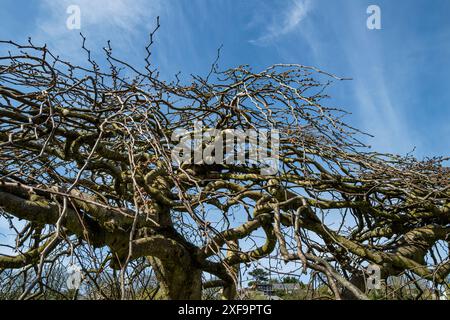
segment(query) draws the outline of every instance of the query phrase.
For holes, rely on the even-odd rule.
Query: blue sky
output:
[[[371,0],[281,0],[277,1],[199,0],[132,0],[62,0],[58,1],[46,0],[2,0],[0,38],[25,42],[29,35],[39,44],[46,43],[60,55],[76,62],[82,62],[85,56],[79,49],[81,44],[80,31],[88,38],[87,46],[99,53],[107,40],[111,40],[116,53],[137,65],[142,65],[148,33],[154,28],[156,15],[161,17],[161,28],[156,36],[153,57],[155,65],[159,67],[164,77],[169,78],[179,71],[186,76],[192,73],[207,74],[219,46],[223,45],[220,64],[223,68],[249,63],[257,70],[275,63],[297,63],[315,66],[343,77],[352,77],[352,81],[336,83],[329,92],[333,98],[329,103],[353,112],[347,119],[351,124],[375,136],[366,141],[378,151],[404,154],[416,148],[415,155],[422,157],[428,155],[448,155],[450,130],[450,92],[448,84],[450,73],[450,21],[447,15],[450,10],[450,0],[403,0],[391,1]],[[381,8],[382,30],[370,30],[366,28],[367,8],[372,3]],[[66,27],[67,7],[73,4],[79,5],[81,12],[81,30],[70,30]]]
[[[220,46],[223,45],[219,64],[221,68],[250,64],[256,71],[275,63],[296,63],[316,66],[326,71],[354,80],[336,83],[329,91],[333,98],[328,103],[351,111],[348,122],[375,137],[365,140],[377,151],[404,154],[416,148],[414,154],[418,157],[443,155],[448,157],[450,148],[450,58],[450,1],[446,0],[371,0],[287,0],[271,1],[251,0],[247,1],[229,0],[61,0],[3,0],[0,15],[0,39],[25,42],[30,35],[36,44],[46,43],[59,55],[76,63],[83,63],[85,56],[81,50],[80,31],[87,37],[87,46],[99,55],[109,39],[117,55],[138,66],[142,66],[149,32],[154,28],[156,16],[160,16],[161,28],[156,35],[152,58],[164,78],[171,78],[180,70],[186,79],[190,74],[207,74]],[[367,8],[372,3],[381,8],[381,30],[370,30],[366,28]],[[81,30],[71,30],[66,27],[67,7],[72,4],[79,5],[81,12]],[[5,232],[5,225],[0,222],[0,232]]]

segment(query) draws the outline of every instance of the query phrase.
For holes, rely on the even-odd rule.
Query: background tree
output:
[[[268,282],[269,280],[269,273],[263,269],[259,268],[256,268],[249,272],[248,273],[254,280],[250,282],[249,281],[249,286],[251,286],[257,284],[263,284]]]
[[[287,277],[283,277],[282,282],[283,283],[292,283],[297,284],[295,283],[300,283],[299,279],[295,277],[289,276],[285,276]]]
[[[114,56],[110,47],[105,47],[105,63],[96,63],[83,43],[88,62],[83,66],[75,66],[58,58],[45,47],[1,41],[4,54],[0,58],[0,204],[3,218],[18,235],[12,248],[17,254],[0,256],[1,284],[22,278],[19,298],[36,298],[48,291],[60,289],[47,278],[54,266],[66,265],[69,259],[82,266],[86,286],[104,293],[103,283],[113,273],[118,287],[101,296],[120,298],[136,297],[134,285],[152,288],[144,297],[167,299],[200,299],[203,289],[221,287],[223,298],[234,299],[240,276],[253,262],[270,257],[272,272],[282,272],[284,263],[296,264],[310,279],[311,288],[326,287],[335,299],[348,298],[367,299],[365,267],[370,263],[380,267],[383,279],[401,274],[428,282],[434,286],[443,285],[450,270],[448,254],[450,226],[450,170],[444,164],[446,158],[417,159],[370,152],[360,140],[362,133],[343,122],[344,111],[327,104],[325,89],[331,82],[343,80],[314,68],[300,65],[275,65],[257,73],[245,66],[219,71],[215,62],[206,77],[193,76],[190,83],[162,81],[149,61],[150,51],[143,72]],[[194,123],[200,120],[206,128],[223,130],[276,129],[280,132],[278,171],[275,175],[261,175],[262,162],[212,165],[201,162],[174,163],[170,157],[175,145],[171,138],[175,130],[184,129],[192,133]],[[144,270],[151,270],[156,280],[155,287],[139,277]]]

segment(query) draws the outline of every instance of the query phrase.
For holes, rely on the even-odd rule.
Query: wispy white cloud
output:
[[[360,11],[354,5],[343,8],[348,16],[346,31],[347,37],[340,37],[341,54],[345,55],[348,62],[349,72],[354,79],[353,83],[355,88],[353,95],[356,102],[355,115],[360,122],[359,127],[368,133],[373,134],[375,138],[368,138],[367,141],[376,151],[403,154],[411,152],[416,148],[422,148],[421,142],[415,135],[415,129],[409,126],[406,117],[408,111],[403,103],[406,92],[393,91],[388,83],[408,83],[407,75],[402,73],[396,74],[388,70],[389,63],[384,42],[378,40],[373,32],[366,29],[359,19],[350,19],[356,17]],[[399,69],[404,62],[398,60]]]
[[[52,49],[59,53],[64,52],[65,56],[76,59],[80,52],[81,40],[79,33],[83,33],[88,38],[88,44],[94,44],[95,48],[100,49],[105,45],[107,40],[112,40],[113,47],[133,52],[138,38],[142,36],[142,32],[149,31],[155,26],[155,19],[166,7],[163,1],[159,0],[144,1],[140,0],[129,1],[125,0],[63,0],[57,1],[45,0],[40,3],[40,7],[36,17],[36,30],[33,37],[36,41],[48,43]],[[81,14],[81,29],[68,29],[66,23],[69,16],[66,9],[72,5],[79,6]]]
[[[316,3],[315,17],[303,22],[301,27],[297,29],[298,37],[296,46],[290,46],[288,51],[284,50],[283,59],[289,61],[298,61],[299,55],[303,58],[308,55],[310,63],[331,72],[339,70],[341,76],[353,78],[347,88],[343,87],[339,92],[344,108],[354,114],[346,120],[357,128],[374,136],[364,138],[365,142],[378,152],[406,153],[412,151],[414,147],[422,148],[423,146],[414,129],[409,126],[405,115],[407,111],[402,103],[405,93],[393,90],[388,84],[393,82],[407,83],[408,79],[401,73],[395,74],[395,80],[390,74],[383,44],[374,33],[368,33],[365,23],[365,7],[346,4],[336,4],[325,6]],[[337,16],[337,9],[341,10]],[[331,55],[336,56],[330,60]]]
[[[86,38],[86,46],[91,52],[97,62],[101,62],[104,55],[102,48],[106,46],[109,39],[115,56],[127,61],[136,68],[142,67],[146,53],[145,48],[149,40],[149,34],[156,26],[156,17],[160,16],[161,27],[155,37],[155,43],[152,48],[152,62],[161,70],[161,75],[171,77],[181,69],[178,65],[186,64],[186,56],[190,58],[190,66],[195,65],[198,54],[194,45],[195,36],[192,32],[192,25],[199,21],[199,17],[208,17],[206,5],[172,1],[154,0],[44,0],[40,3],[36,18],[36,29],[32,37],[37,44],[47,43],[52,51],[75,64],[83,65],[87,63],[86,54],[81,48],[82,40],[79,34],[81,32]],[[66,23],[68,16],[67,8],[71,5],[78,5],[81,12],[81,29],[68,30]],[[191,22],[183,10],[184,4],[195,8],[196,16]],[[215,55],[216,49],[211,50]]]
[[[293,0],[286,5],[283,10],[271,16],[271,21],[263,31],[261,35],[256,39],[250,40],[250,43],[261,45],[266,44],[275,39],[281,36],[289,33],[293,31],[298,27],[300,23],[307,15],[310,10],[311,6],[311,0]],[[268,22],[264,21],[264,25]]]
[[[161,12],[162,2],[158,0],[147,1],[143,0],[135,0],[131,2],[126,0],[63,0],[59,1],[45,0],[42,3],[42,9],[48,14],[41,17],[39,23],[41,30],[50,35],[58,35],[67,31],[65,21],[68,15],[66,11],[69,6],[76,5],[80,7],[81,13],[81,21],[82,29],[95,27],[104,30],[113,27],[127,33],[133,33],[138,29],[144,27],[153,22],[148,19],[150,13],[156,13]]]
[[[356,115],[361,121],[360,126],[364,130],[374,135],[374,138],[367,139],[367,143],[373,146],[374,151],[398,153],[403,154],[413,151],[414,147],[422,147],[421,142],[412,138],[413,130],[409,128],[405,120],[401,115],[404,110],[399,106],[395,107],[394,102],[398,97],[392,95],[386,86],[386,78],[378,72],[372,75],[369,80],[366,74],[362,74],[354,68],[352,73],[355,75],[355,98],[358,104],[356,111]]]

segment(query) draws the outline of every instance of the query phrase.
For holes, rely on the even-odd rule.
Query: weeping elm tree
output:
[[[450,170],[445,165],[446,158],[417,159],[371,152],[361,141],[362,133],[343,122],[344,111],[327,105],[326,86],[342,79],[314,68],[300,65],[275,65],[256,73],[246,65],[220,72],[215,62],[207,76],[194,76],[187,82],[162,80],[147,58],[141,70],[114,56],[110,47],[105,48],[105,63],[96,63],[82,42],[87,61],[82,67],[63,61],[45,47],[2,40],[0,63],[0,202],[2,225],[17,236],[11,241],[1,236],[3,252],[0,256],[0,277],[2,294],[15,292],[14,298],[42,298],[54,294],[61,298],[67,295],[67,285],[55,276],[71,263],[82,268],[84,294],[98,298],[200,299],[213,287],[224,299],[236,299],[249,267],[263,266],[273,274],[295,267],[295,273],[311,280],[312,290],[317,282],[334,299],[369,299],[367,265],[378,269],[382,280],[402,275],[421,291],[419,280],[435,286],[443,285],[450,271],[448,252],[450,237]]]

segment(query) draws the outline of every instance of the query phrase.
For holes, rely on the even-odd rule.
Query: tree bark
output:
[[[362,292],[366,292],[366,279],[362,273],[355,273],[351,276],[350,281],[350,283]],[[352,291],[347,288],[344,288],[341,293],[341,298],[344,300],[358,300],[361,299],[352,292]]]
[[[202,287],[201,270],[196,268],[188,256],[184,255],[178,259],[167,259],[162,260],[158,258],[152,257],[148,258],[155,272],[155,274],[159,284],[159,290],[155,298],[161,300],[201,300]]]

